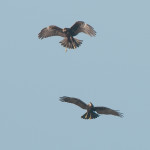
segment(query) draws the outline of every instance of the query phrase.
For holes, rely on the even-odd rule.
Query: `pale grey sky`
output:
[[[149,17],[150,13],[150,2],[147,0],[128,0],[124,1],[116,0],[106,0],[84,1],[78,0],[74,1],[66,0],[61,1],[43,0],[42,1],[30,0],[23,1],[15,0],[11,1],[6,0],[1,2],[0,9],[1,26],[0,31],[1,34],[0,39],[0,114],[1,121],[0,126],[0,150],[79,150],[83,149],[90,150],[92,149],[97,150],[149,150],[150,128],[150,121],[149,117],[150,111],[150,41],[150,21]],[[92,38],[84,34],[79,34],[76,38],[83,40],[83,44],[78,49],[69,51],[65,54],[65,48],[60,45],[61,37],[55,37],[39,40],[37,36],[41,29],[50,25],[56,25],[63,28],[72,26],[77,21],[84,21],[94,27],[97,32],[97,36]],[[85,112],[85,111],[74,105],[60,102],[58,98],[62,96],[66,96],[77,97],[88,103],[91,101],[94,105],[107,107],[118,110],[124,113],[124,118],[103,115],[94,120],[84,120],[80,118]]]

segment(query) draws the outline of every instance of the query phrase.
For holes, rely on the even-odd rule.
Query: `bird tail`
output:
[[[98,117],[100,116],[96,113],[94,112],[88,112],[90,113],[86,112],[82,117],[81,115],[81,118],[86,119],[94,119]]]
[[[82,40],[79,40],[75,38],[71,37],[72,38],[64,38],[61,42],[60,40],[61,45],[65,47],[70,49],[74,49],[78,47],[82,44]]]

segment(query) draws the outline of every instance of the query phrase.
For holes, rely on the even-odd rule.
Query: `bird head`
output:
[[[63,32],[67,32],[68,30],[68,28],[64,28],[63,31]]]
[[[66,32],[68,30],[65,28],[64,27],[63,32]]]
[[[91,102],[87,105],[90,107],[94,107],[92,103]]]

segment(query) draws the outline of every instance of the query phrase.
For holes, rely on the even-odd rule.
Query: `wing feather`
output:
[[[53,26],[49,26],[47,27],[42,29],[40,33],[39,32],[38,36],[40,39],[46,38],[52,36],[60,36],[65,37],[66,36],[62,29],[56,26],[52,25]]]
[[[113,115],[121,117],[123,117],[123,114],[116,110],[111,109],[106,107],[95,107],[95,111],[100,114]]]
[[[72,103],[82,108],[83,109],[87,109],[87,104],[82,101],[81,100],[76,98],[63,96],[64,97],[60,97],[60,101],[65,102]]]
[[[78,33],[82,32],[91,36],[95,36],[96,34],[96,32],[93,27],[89,25],[82,21],[78,21],[70,28],[71,30],[72,36],[76,36]]]

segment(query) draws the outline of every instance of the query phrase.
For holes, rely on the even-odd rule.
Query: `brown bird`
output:
[[[88,104],[85,103],[79,99],[71,97],[69,97],[63,96],[65,97],[60,97],[60,101],[65,102],[72,103],[82,108],[82,109],[86,109],[88,111],[82,116],[81,117],[81,118],[86,119],[94,119],[100,116],[99,115],[99,114],[112,115],[120,117],[123,117],[123,114],[116,110],[111,109],[106,107],[94,107],[94,106],[91,102]]]
[[[65,38],[61,41],[60,40],[61,45],[65,47],[66,48],[65,51],[67,51],[67,48],[72,49],[74,49],[78,47],[82,44],[82,40],[79,40],[73,37],[75,36],[81,32],[82,32],[89,35],[90,36],[94,36],[96,35],[96,31],[94,30],[92,26],[89,25],[82,21],[78,21],[70,28],[65,28],[63,29],[53,25],[47,27],[42,29],[40,33],[38,35],[39,38],[41,39],[53,36],[60,36]]]

